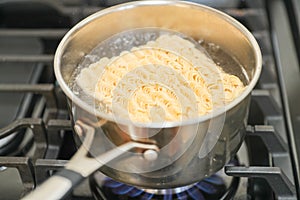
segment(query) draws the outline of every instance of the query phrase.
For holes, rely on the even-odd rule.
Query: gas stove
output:
[[[261,47],[263,58],[263,69],[261,77],[252,95],[246,138],[236,157],[231,161],[219,172],[197,183],[179,188],[173,188],[162,190],[151,190],[128,185],[113,180],[97,171],[74,190],[67,199],[162,199],[166,200],[185,199],[299,199],[299,156],[300,142],[299,137],[296,133],[300,131],[299,121],[300,111],[297,101],[299,95],[300,75],[297,55],[300,55],[296,45],[299,41],[298,18],[297,12],[299,4],[295,1],[268,0],[264,1],[258,0],[247,1],[243,0],[193,0],[193,2],[202,3],[219,9],[234,17],[247,27],[253,34]],[[85,1],[81,0],[45,1],[21,0],[0,1],[0,189],[0,199],[18,199],[26,194],[64,166],[76,151],[71,121],[68,117],[67,102],[55,79],[53,71],[53,57],[56,47],[63,36],[72,26],[85,17],[104,8],[127,1],[117,0]]]

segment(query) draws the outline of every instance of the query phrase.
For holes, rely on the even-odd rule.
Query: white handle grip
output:
[[[55,176],[55,175],[51,177],[48,180],[40,186],[38,187],[32,192],[28,195],[23,198],[23,200],[42,200],[40,199],[47,200],[58,200],[63,198],[68,192],[72,187],[72,182],[68,179],[64,177],[60,176]]]

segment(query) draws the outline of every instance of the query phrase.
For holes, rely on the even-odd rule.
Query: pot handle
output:
[[[68,194],[73,190],[71,189],[75,187],[84,180],[85,177],[84,177],[80,174],[72,170],[64,169],[63,169],[51,177],[40,186],[38,187],[32,192],[28,195],[23,198],[25,200],[38,200],[43,199],[54,200],[63,199],[68,196]]]
[[[94,138],[95,130],[94,128],[81,122],[82,121],[77,121],[75,126],[77,126],[77,131],[82,130],[81,134],[84,132],[86,136],[81,146],[77,152],[71,159],[67,164],[63,170],[57,173],[51,177],[40,186],[22,199],[25,200],[53,200],[62,199],[68,195],[72,190],[76,186],[80,183],[87,177],[101,167],[110,161],[120,156],[126,151],[130,150],[134,148],[139,148],[145,150],[149,150],[155,152],[159,150],[157,146],[153,144],[149,144],[137,142],[132,141],[121,145],[116,148],[110,150],[105,153],[93,158],[87,156],[88,153]]]

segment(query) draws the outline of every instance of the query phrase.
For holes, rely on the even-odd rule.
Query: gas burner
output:
[[[226,189],[225,183],[220,176],[214,175],[201,181],[191,186],[186,186],[178,188],[173,189],[159,190],[145,190],[114,181],[114,180],[107,178],[104,183],[103,187],[104,193],[108,196],[114,197],[114,199],[122,197],[122,199],[143,199],[151,200],[161,199],[168,200],[179,199],[177,200],[190,199],[198,200],[207,199],[216,199],[221,197],[225,193]]]
[[[122,183],[116,181],[110,178],[106,177],[102,174],[100,172],[96,172],[93,176],[90,177],[90,185],[94,198],[100,200],[112,199],[133,200],[195,200],[226,199],[232,197],[235,193],[237,189],[239,183],[239,179],[237,178],[227,176],[223,173],[223,169],[217,173],[200,181],[200,182],[187,186],[177,188],[167,189],[144,189]],[[234,161],[229,164],[231,165],[235,165],[239,162]]]

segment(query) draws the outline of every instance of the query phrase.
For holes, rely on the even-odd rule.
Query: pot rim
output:
[[[203,5],[195,3],[183,1],[155,0],[147,0],[145,1],[138,1],[126,3],[111,7],[97,12],[89,16],[81,21],[68,31],[61,41],[56,51],[54,58],[54,70],[56,78],[63,91],[71,101],[84,110],[93,115],[109,121],[113,121],[119,124],[128,126],[131,125],[138,127],[153,128],[168,128],[196,124],[206,121],[223,114],[237,105],[245,99],[251,92],[259,79],[262,68],[262,55],[258,44],[256,40],[249,30],[243,26],[240,22],[228,15],[216,9]],[[256,66],[255,67],[255,71],[252,79],[240,96],[235,99],[226,105],[214,110],[207,114],[198,117],[180,121],[145,123],[139,123],[133,122],[127,119],[121,119],[107,114],[98,110],[94,109],[74,94],[68,85],[64,80],[61,73],[61,60],[64,50],[74,34],[86,25],[98,18],[114,12],[144,6],[163,6],[168,5],[182,7],[191,7],[210,11],[222,18],[239,30],[249,41],[253,48]]]

